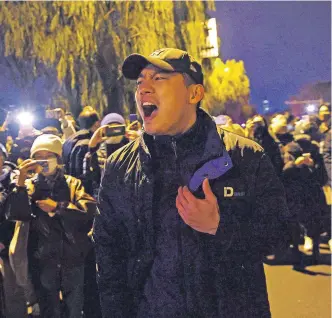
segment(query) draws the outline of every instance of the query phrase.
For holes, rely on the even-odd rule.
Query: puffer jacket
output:
[[[191,158],[185,157],[177,161],[177,169],[184,183],[188,184],[190,178],[199,167],[213,159],[221,158],[224,166],[220,169],[218,178],[210,181],[211,188],[218,200],[220,211],[220,222],[216,235],[208,235],[194,230],[181,221],[180,234],[184,276],[186,306],[190,317],[270,317],[262,258],[274,248],[284,246],[288,237],[287,223],[289,216],[283,187],[276,174],[270,160],[259,145],[249,139],[222,130],[218,131],[212,119],[204,111],[198,110],[198,120],[204,129],[205,148],[199,162],[192,162]],[[94,224],[94,237],[97,259],[99,288],[103,317],[135,317],[145,283],[155,256],[155,237],[153,221],[153,192],[154,176],[152,172],[153,159],[150,152],[153,137],[144,133],[141,137],[117,151],[108,159],[99,194],[99,212],[96,216]],[[176,154],[176,138],[174,138],[174,148]]]

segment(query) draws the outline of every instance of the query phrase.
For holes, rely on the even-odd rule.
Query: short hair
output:
[[[79,114],[78,121],[81,129],[85,129],[89,130],[94,124],[100,120],[99,117],[98,113],[96,111],[84,110]]]
[[[194,80],[190,75],[186,73],[182,73],[186,87],[189,87],[191,85],[197,84]]]
[[[182,75],[184,79],[185,86],[188,87],[191,85],[197,85],[197,84],[193,78],[188,74],[186,73],[182,73]],[[201,102],[200,100],[197,104],[197,110],[200,107],[201,103]]]

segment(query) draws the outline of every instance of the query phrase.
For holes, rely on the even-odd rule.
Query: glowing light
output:
[[[225,72],[229,72],[230,70],[230,68],[229,67],[225,67],[224,70]]]
[[[17,121],[18,121],[20,125],[24,126],[28,126],[32,124],[33,120],[34,119],[32,114],[28,112],[22,112],[17,115]]]
[[[316,106],[313,104],[309,104],[306,108],[306,109],[308,113],[312,113],[316,111]]]
[[[217,27],[216,18],[212,18],[206,21],[206,29],[207,27],[208,34],[205,40],[205,48],[202,49],[201,53],[201,57],[203,58],[207,58],[218,57],[219,55],[219,49],[217,31]]]

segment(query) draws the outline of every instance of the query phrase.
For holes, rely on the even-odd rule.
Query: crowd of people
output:
[[[304,240],[304,251],[313,251],[313,258],[317,259],[319,255],[319,243],[321,234],[325,233],[329,239],[328,244],[332,252],[332,243],[330,230],[331,182],[331,113],[329,104],[324,104],[319,107],[319,114],[304,115],[300,117],[293,116],[288,112],[281,114],[275,114],[266,118],[260,114],[248,119],[244,127],[233,123],[230,117],[221,115],[215,118],[217,124],[225,129],[249,138],[261,145],[273,164],[276,172],[282,181],[286,191],[287,203],[297,226],[292,228],[292,245],[295,256],[300,260],[299,244]]]
[[[112,113],[108,114],[101,120],[93,107],[89,106],[83,108],[76,122],[72,115],[60,109],[53,109],[53,118],[39,118],[42,123],[36,130],[32,121],[26,118],[19,123],[17,129],[9,129],[13,117],[9,114],[6,118],[1,130],[0,157],[1,183],[0,245],[1,259],[1,306],[0,317],[27,317],[29,312],[34,316],[51,317],[60,317],[60,312],[64,313],[65,317],[80,317],[84,307],[85,317],[100,317],[99,301],[96,283],[95,260],[90,233],[94,216],[96,212],[96,199],[103,167],[108,155],[139,136],[140,123],[136,121],[128,124],[120,114]],[[24,113],[27,117],[35,114]]]
[[[155,59],[146,59],[138,74],[133,74],[124,68],[124,74],[130,79],[143,78],[138,84],[138,107],[145,120],[145,133],[141,129],[140,121],[127,122],[119,113],[109,113],[101,119],[93,107],[85,106],[77,118],[61,109],[52,109],[37,127],[27,119],[22,121],[15,132],[11,129],[12,114],[8,115],[0,130],[0,215],[1,317],[14,318],[33,316],[74,318],[83,317],[152,317],[155,309],[156,317],[176,317],[161,314],[161,309],[151,305],[164,297],[169,304],[174,303],[172,299],[156,289],[155,284],[166,291],[170,288],[161,277],[168,275],[169,267],[164,260],[170,254],[178,265],[174,250],[182,247],[171,245],[172,235],[163,224],[168,224],[170,229],[180,219],[163,217],[173,208],[168,203],[171,195],[184,222],[200,234],[215,235],[221,239],[225,234],[218,230],[220,209],[231,209],[233,205],[219,201],[219,209],[209,184],[206,180],[191,191],[198,197],[210,198],[211,206],[215,206],[217,225],[209,229],[193,225],[186,218],[185,205],[192,199],[186,187],[174,192],[179,173],[184,181],[205,154],[198,139],[217,129],[226,132],[226,150],[232,149],[230,156],[223,155],[230,185],[251,181],[250,169],[255,170],[261,182],[254,195],[263,220],[266,214],[276,222],[265,222],[270,239],[263,243],[276,247],[276,235],[284,235],[277,222],[281,220],[278,215],[271,215],[272,206],[263,206],[265,181],[281,210],[283,203],[279,182],[283,184],[290,216],[289,237],[293,252],[301,263],[300,245],[304,240],[304,250],[311,251],[314,259],[319,258],[319,243],[322,232],[331,238],[329,200],[331,185],[331,125],[329,105],[321,105],[318,115],[295,117],[287,113],[274,115],[269,118],[259,115],[249,118],[244,128],[225,115],[212,118],[200,110],[196,111],[199,124],[179,138],[173,138],[173,132],[154,133],[149,119],[155,107],[147,97],[149,81],[166,65],[157,63]],[[141,244],[140,236],[124,238],[125,222],[139,230],[142,225],[146,234],[153,229],[162,239],[156,238],[154,252],[135,261],[150,262],[156,255],[144,289],[144,301],[131,307],[123,303],[132,296],[122,290],[122,277],[117,277],[128,264],[124,263],[122,246]],[[149,201],[158,212],[153,218],[152,228],[136,223],[129,217],[124,222],[115,216],[129,205],[136,211]],[[152,155],[157,159],[151,168],[156,178],[154,193],[161,194],[158,198],[151,198],[146,177],[134,182],[142,173],[137,163],[141,160],[143,168],[150,155],[144,152],[150,144],[155,143]],[[193,111],[202,98],[202,79],[190,71],[185,68],[183,90],[192,87]],[[239,264],[230,259],[231,263],[222,265],[234,276],[220,277],[222,285],[237,286],[236,271],[249,268],[244,258]],[[248,219],[243,212],[238,223],[244,235],[254,235],[252,243],[262,254],[265,247],[260,245],[260,228],[242,226]],[[229,243],[231,255],[237,255],[250,246],[242,244],[242,238],[233,232]],[[193,239],[202,248],[211,244],[209,237],[193,235]],[[244,212],[249,201],[244,191],[235,193],[244,199],[235,207]],[[233,164],[249,177],[242,178],[238,171],[230,176],[228,170]],[[184,302],[176,303],[178,317],[184,317]],[[200,305],[212,315],[211,299]],[[140,141],[144,133],[156,136],[145,144]],[[166,62],[168,53],[158,52],[154,56]],[[209,283],[212,279],[207,271],[199,278]],[[195,159],[182,166],[180,162],[189,156]],[[262,149],[269,158],[274,168],[261,156]],[[107,219],[108,210],[115,210],[113,220]],[[211,139],[211,154],[214,159],[215,140]],[[243,153],[251,162],[248,166],[242,163]],[[135,283],[131,281],[128,273],[129,286],[136,291]],[[213,251],[206,247],[206,253],[219,253],[217,248]],[[223,226],[235,226],[232,220]],[[186,287],[177,286],[175,293]],[[197,69],[198,65],[191,61],[190,65]],[[99,275],[99,291],[95,281]],[[110,273],[112,266],[119,271]],[[115,151],[117,156],[107,160]],[[145,181],[145,190],[139,190]],[[132,201],[140,195],[142,200]],[[177,60],[177,55],[168,61]],[[172,81],[183,81],[174,77]],[[96,253],[93,243],[97,243]],[[220,311],[229,309],[218,307]],[[100,197],[97,208],[98,192]],[[178,71],[175,63],[174,72]]]

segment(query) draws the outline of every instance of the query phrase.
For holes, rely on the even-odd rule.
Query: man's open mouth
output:
[[[150,117],[154,111],[155,111],[159,108],[156,105],[151,103],[146,102],[144,103],[143,103],[142,107],[144,114],[145,117]]]

